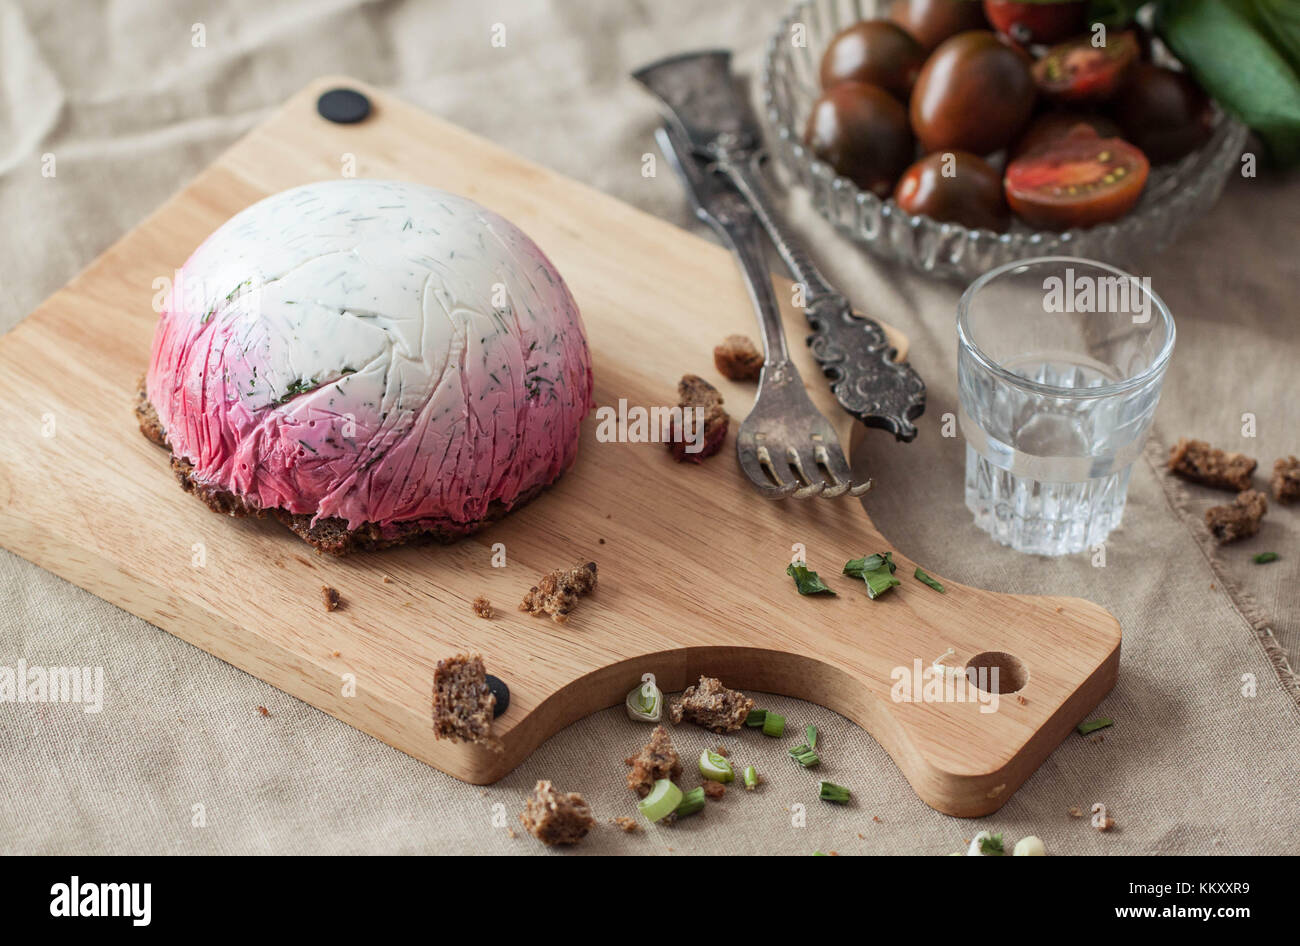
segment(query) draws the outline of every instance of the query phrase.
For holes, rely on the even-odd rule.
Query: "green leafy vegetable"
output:
[[[1081,736],[1085,736],[1091,733],[1101,729],[1107,728],[1113,725],[1113,721],[1109,718],[1101,717],[1094,720],[1082,723],[1076,727],[1077,731]]]
[[[930,587],[941,593],[945,593],[944,586],[918,566],[917,566],[914,573],[914,577]]]
[[[794,578],[797,590],[802,595],[827,594],[833,595],[837,594],[823,582],[815,571],[808,569],[806,565],[792,563],[787,568],[787,574]]]
[[[1261,552],[1252,557],[1255,564],[1266,564],[1275,561],[1279,558],[1278,554],[1274,552]]]
[[[1211,96],[1263,138],[1273,159],[1283,166],[1300,162],[1300,76],[1295,65],[1300,56],[1296,43],[1296,14],[1279,12],[1283,3],[1267,3],[1260,0],[1161,0],[1157,8],[1156,27],[1161,37]],[[1273,44],[1264,28],[1279,30]]]

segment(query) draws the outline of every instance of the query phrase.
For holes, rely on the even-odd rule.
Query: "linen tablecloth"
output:
[[[1169,442],[1188,434],[1271,461],[1300,449],[1297,389],[1300,179],[1269,174],[1232,180],[1216,209],[1143,270],[1175,313],[1179,337],[1150,448],[1134,471],[1124,526],[1108,540],[1104,568],[1087,555],[1053,560],[1022,556],[993,544],[974,528],[960,498],[964,443],[939,436],[943,414],[955,411],[955,288],[882,263],[839,238],[793,194],[789,216],[858,307],[905,330],[931,396],[918,441],[904,448],[874,433],[862,448],[878,483],[867,504],[878,527],[934,571],[999,591],[1083,595],[1113,610],[1125,631],[1119,683],[1097,711],[1116,720],[1100,743],[1071,735],[999,813],[973,822],[945,817],[922,804],[883,751],[862,729],[815,705],[768,695],[759,702],[821,730],[822,777],[852,787],[855,803],[843,809],[816,801],[814,780],[785,758],[785,742],[678,727],[673,735],[688,764],[705,745],[729,744],[737,761],[755,764],[768,780],[753,796],[739,790],[678,826],[627,835],[603,823],[578,851],[653,853],[950,853],[981,829],[1043,837],[1049,853],[1300,852],[1300,704],[1292,667],[1300,657],[1300,509],[1273,508],[1257,538],[1218,554],[1208,545],[1199,516],[1223,495],[1171,482],[1158,468]],[[668,173],[642,178],[641,154],[654,150],[655,109],[626,74],[652,58],[689,48],[725,45],[753,72],[784,2],[362,2],[358,0],[86,3],[0,0],[0,330],[7,330],[307,80],[324,73],[352,73],[539,162],[690,228],[681,189]],[[635,812],[621,763],[649,734],[617,708],[575,722],[494,787],[476,788],[447,777],[6,552],[0,554],[0,664],[103,666],[106,693],[99,715],[61,704],[0,704],[0,851],[52,853],[543,853],[515,822],[524,796],[539,777],[585,794],[600,821]],[[1066,812],[1103,802],[1118,828],[1104,834]],[[1267,549],[1281,560],[1256,567],[1249,556]],[[1255,415],[1256,437],[1243,437],[1243,414]],[[494,24],[505,24],[506,46],[491,45]],[[748,330],[750,313],[736,312],[736,330]]]

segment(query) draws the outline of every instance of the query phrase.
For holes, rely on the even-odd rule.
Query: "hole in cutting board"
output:
[[[990,693],[1007,694],[1018,692],[1027,684],[1029,676],[1028,669],[1020,659],[1004,652],[990,651],[973,656],[966,666],[966,673],[970,683],[980,689]],[[996,676],[991,672],[996,669]]]

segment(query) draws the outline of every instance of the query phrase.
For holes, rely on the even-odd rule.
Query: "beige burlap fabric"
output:
[[[790,214],[856,304],[906,330],[931,396],[920,439],[905,449],[871,436],[868,457],[880,485],[869,505],[878,526],[935,571],[1000,591],[1080,594],[1113,609],[1126,628],[1120,683],[1099,710],[1117,721],[1099,744],[1072,735],[996,816],[972,822],[947,818],[922,805],[876,742],[854,725],[814,705],[770,696],[760,701],[822,731],[823,777],[853,787],[855,804],[843,810],[815,801],[815,777],[792,766],[779,742],[752,733],[724,739],[683,727],[675,735],[686,758],[722,740],[769,779],[755,796],[735,790],[697,819],[631,836],[602,825],[581,850],[605,853],[950,853],[980,829],[1043,836],[1050,853],[1299,852],[1300,708],[1276,669],[1300,653],[1300,509],[1273,509],[1260,536],[1215,558],[1200,541],[1199,514],[1218,496],[1169,483],[1154,463],[1169,441],[1188,433],[1271,460],[1300,448],[1300,409],[1294,396],[1300,274],[1300,179],[1235,180],[1214,212],[1146,270],[1175,313],[1180,334],[1149,458],[1135,469],[1125,524],[1109,543],[1104,569],[1085,558],[1034,560],[992,545],[972,526],[959,494],[963,444],[938,436],[939,417],[955,408],[954,289],[883,265],[833,235],[795,196]],[[351,72],[536,160],[684,225],[690,224],[676,181],[640,177],[639,156],[653,147],[654,110],[625,75],[648,59],[693,46],[730,45],[750,68],[784,4],[658,2],[366,3],[359,0],[87,3],[0,0],[0,329],[8,329],[292,92],[320,73]],[[488,790],[462,785],[7,553],[0,553],[0,663],[103,666],[105,709],[95,716],[65,705],[0,704],[0,851],[53,853],[542,852],[530,837],[507,837],[526,792],[539,777],[585,793],[601,820],[634,811],[620,763],[647,735],[618,709],[596,714],[560,733],[510,776]],[[1119,828],[1103,835],[1066,812],[1104,802]],[[1284,557],[1270,566],[1251,565],[1249,555],[1270,548]],[[490,48],[489,30],[506,23],[507,47]],[[1242,438],[1242,414],[1256,415],[1257,437]],[[56,156],[57,176],[41,176],[44,154]],[[206,46],[191,43],[201,22]]]

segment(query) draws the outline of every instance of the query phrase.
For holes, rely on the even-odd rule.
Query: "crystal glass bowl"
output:
[[[1131,268],[1134,262],[1168,246],[1190,222],[1212,207],[1241,153],[1248,129],[1216,108],[1212,138],[1201,148],[1177,162],[1152,168],[1142,199],[1130,214],[1112,223],[1061,232],[1036,231],[1017,220],[1007,233],[973,229],[902,211],[895,202],[864,191],[806,150],[801,142],[809,113],[820,92],[819,59],[834,33],[860,19],[886,16],[889,0],[799,0],[768,42],[762,73],[763,108],[770,150],[796,184],[808,190],[815,209],[846,235],[865,244],[872,252],[946,279],[969,280],[990,269],[1020,258],[1043,256],[1083,256]],[[806,45],[796,46],[792,40],[795,24],[802,24]]]

